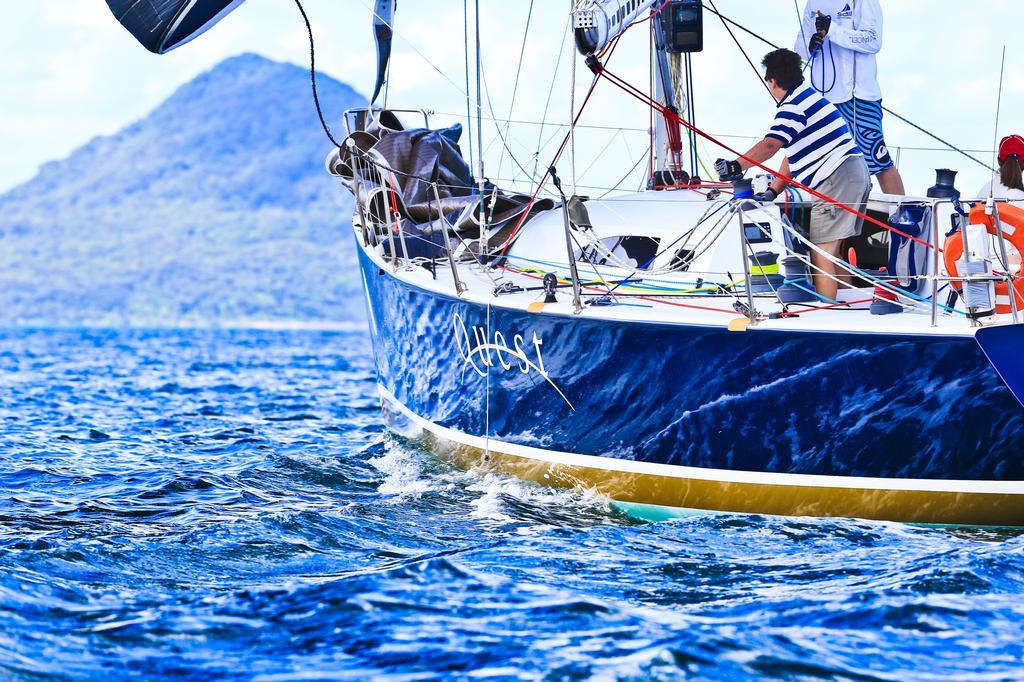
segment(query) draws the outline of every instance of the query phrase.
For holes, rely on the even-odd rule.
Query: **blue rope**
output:
[[[824,58],[824,46],[817,48],[814,55],[812,55],[809,65],[813,64],[817,54],[821,50],[821,83],[823,89],[819,90],[813,85],[813,67],[812,70],[812,76],[811,83],[813,88],[823,95],[826,95],[833,91],[837,84],[838,78],[837,68],[835,62],[834,51],[829,41],[829,54],[831,59],[832,71],[832,84],[825,89],[826,75],[826,66]]]
[[[805,282],[809,281],[806,277],[802,277],[795,280],[785,280],[783,286],[788,284],[808,293],[825,302],[835,305],[842,305],[842,303],[838,301],[824,296],[817,292],[816,289],[806,287],[801,285],[800,282]]]

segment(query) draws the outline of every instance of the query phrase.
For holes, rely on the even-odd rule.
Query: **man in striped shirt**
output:
[[[719,160],[715,165],[723,180],[735,179],[756,162],[764,164],[785,147],[786,157],[779,174],[767,192],[757,198],[771,202],[782,191],[790,178],[838,202],[863,212],[870,189],[870,175],[865,161],[846,122],[836,107],[804,82],[801,57],[793,51],[782,49],[767,54],[762,62],[766,72],[765,79],[779,104],[775,119],[768,134],[742,157],[733,161]],[[811,206],[810,239],[819,249],[811,252],[815,288],[821,297],[834,301],[837,295],[839,273],[832,259],[839,257],[842,240],[861,234],[862,218],[827,201],[818,200]]]

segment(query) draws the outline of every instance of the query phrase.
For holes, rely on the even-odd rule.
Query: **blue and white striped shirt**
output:
[[[848,157],[862,155],[845,120],[836,107],[808,85],[801,85],[789,92],[779,104],[777,113],[771,129],[766,137],[780,141],[785,147],[792,175],[799,182],[813,189],[830,177]]]

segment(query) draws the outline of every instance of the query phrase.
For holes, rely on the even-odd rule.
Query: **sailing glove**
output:
[[[778,194],[773,188],[769,187],[765,192],[757,193],[754,197],[755,201],[762,203],[769,203],[773,202],[778,196]]]
[[[715,168],[721,182],[730,182],[741,178],[743,174],[742,168],[737,160],[732,160],[718,159],[715,163]]]
[[[812,59],[813,59],[823,46],[825,38],[819,33],[815,33],[811,38],[808,45],[808,52]]]
[[[831,17],[827,16],[820,12],[819,12],[815,21],[815,28],[818,34],[822,34],[827,35],[830,29],[831,21],[832,23]]]

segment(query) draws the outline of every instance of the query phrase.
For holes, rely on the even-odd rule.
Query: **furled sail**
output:
[[[382,88],[387,76],[387,71],[391,53],[393,34],[393,25],[396,6],[396,0],[376,0],[374,10],[373,25],[377,48],[378,61],[377,70],[377,79],[371,100],[371,104],[375,102]]]
[[[633,22],[654,6],[657,0],[587,0],[578,6],[574,13],[574,30],[577,47],[580,53],[586,55],[597,53],[604,49]]]
[[[240,5],[245,0],[105,0],[117,20],[147,49],[157,54],[163,54],[180,46],[199,36]]]
[[[356,117],[357,130],[329,154],[325,164],[329,173],[341,178],[356,197],[359,210],[365,211],[363,228],[377,225],[374,239],[386,238],[396,219],[401,221],[401,231],[409,238],[403,249],[409,257],[441,258],[447,253],[444,244],[449,232],[471,239],[480,232],[479,222],[482,205],[485,201],[488,225],[492,230],[490,245],[502,245],[525,221],[555,207],[553,201],[520,194],[503,192],[489,185],[483,198],[476,190],[476,182],[458,144],[463,131],[460,123],[441,131],[419,128],[405,129],[392,111],[375,110]],[[383,249],[390,258],[394,241],[386,242]],[[475,242],[469,246],[479,252],[481,245]]]

